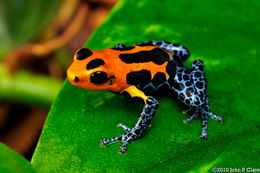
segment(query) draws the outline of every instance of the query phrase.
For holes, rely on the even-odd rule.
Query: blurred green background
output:
[[[126,0],[118,3],[103,23],[94,33],[86,46],[92,49],[99,49],[111,47],[121,42],[129,45],[139,42],[150,40],[167,40],[181,44],[189,48],[191,56],[185,64],[188,69],[192,61],[198,58],[204,62],[207,76],[210,103],[212,111],[226,119],[224,125],[209,119],[208,140],[199,139],[201,124],[200,120],[196,120],[186,125],[181,121],[189,115],[183,115],[181,106],[177,103],[175,98],[167,93],[155,93],[161,105],[145,137],[128,145],[128,153],[124,155],[117,153],[120,142],[101,148],[98,141],[102,138],[117,136],[123,133],[122,129],[116,128],[116,123],[123,122],[128,126],[134,126],[143,105],[108,92],[94,92],[84,90],[74,87],[66,80],[57,98],[55,98],[65,76],[65,72],[71,61],[72,56],[76,49],[83,46],[91,33],[103,20],[116,1],[95,0],[77,1],[28,1],[1,1],[0,8],[0,49],[2,62],[0,68],[0,77],[1,117],[0,121],[1,133],[0,140],[17,152],[23,155],[29,160],[33,154],[31,165],[2,144],[0,149],[5,154],[1,157],[3,165],[0,169],[12,171],[17,168],[26,172],[32,171],[45,172],[211,172],[213,168],[238,168],[252,168],[259,169],[260,140],[259,105],[259,87],[260,79],[258,75],[259,63],[259,39],[260,20],[258,14],[259,1],[255,0],[245,1],[231,0],[207,1],[186,1],[158,0],[152,1],[144,0],[136,1]],[[39,143],[37,139],[49,108],[54,98],[56,100],[52,107],[45,125]],[[10,155],[11,161],[4,159],[6,155]],[[20,165],[15,168],[11,165]]]
[[[74,52],[85,44],[91,34],[103,21],[117,0],[106,1],[98,0],[41,0],[37,1],[29,0],[1,0],[0,3],[0,142],[2,143],[0,147],[0,172],[19,172],[25,169],[28,165],[20,156],[3,145],[6,145],[30,161],[33,154],[46,118],[52,103],[55,99],[66,77],[66,69],[71,63]]]

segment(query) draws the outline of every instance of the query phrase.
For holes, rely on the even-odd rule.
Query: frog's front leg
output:
[[[158,102],[155,98],[146,96],[143,92],[134,86],[132,86],[122,91],[121,94],[125,94],[129,95],[133,98],[137,97],[140,98],[144,101],[145,105],[139,118],[137,122],[133,128],[129,128],[122,123],[118,123],[118,127],[122,127],[125,131],[125,133],[124,134],[113,138],[103,139],[100,141],[102,146],[103,145],[104,145],[118,141],[122,141],[123,145],[120,147],[119,152],[124,153],[126,152],[126,148],[127,144],[143,136],[151,121],[155,114],[155,113],[159,106]]]

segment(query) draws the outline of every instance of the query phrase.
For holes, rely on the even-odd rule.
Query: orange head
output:
[[[67,76],[69,80],[74,86],[78,86],[78,87],[90,90],[106,90],[113,89],[114,81],[115,78],[113,74],[108,71],[108,68],[106,62],[106,55],[105,51],[99,50],[91,50],[87,48],[82,48],[78,50],[77,50],[74,56],[73,62],[67,71]]]

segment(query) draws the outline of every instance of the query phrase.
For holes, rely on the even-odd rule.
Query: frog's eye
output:
[[[97,71],[97,72],[92,73],[90,77],[90,79],[91,83],[98,84],[102,84],[108,81],[108,77],[107,73],[101,71]]]
[[[83,60],[87,58],[93,54],[91,50],[86,48],[82,48],[78,50],[75,56],[77,60]]]

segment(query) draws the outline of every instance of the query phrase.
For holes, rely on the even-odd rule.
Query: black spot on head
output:
[[[90,79],[91,83],[98,84],[102,84],[108,81],[108,78],[107,73],[100,71],[96,71],[98,72],[95,72],[90,75]]]
[[[118,48],[114,47],[116,48],[111,48],[111,49],[120,51],[131,50],[135,48],[135,46],[132,46],[128,47]]]
[[[127,84],[131,85],[135,85],[137,88],[142,89],[143,89],[143,87],[151,82],[151,75],[150,71],[146,70],[139,70],[141,71],[136,71],[128,73],[126,77],[127,83]]]
[[[169,55],[163,50],[159,48],[154,48],[153,50],[145,51],[141,51],[136,53],[126,54],[120,54],[119,57],[122,61],[128,64],[134,63],[138,63],[153,62],[156,64],[161,65],[168,60],[169,60]]]
[[[93,69],[105,64],[105,62],[101,59],[93,59],[95,60],[91,60],[87,65],[86,69],[89,70]]]
[[[87,58],[93,54],[91,50],[87,48],[81,48],[76,54],[75,56],[77,60],[83,60]]]
[[[157,86],[166,82],[166,75],[164,73],[158,72],[154,75],[154,76],[152,80],[152,84],[155,86]]]

